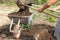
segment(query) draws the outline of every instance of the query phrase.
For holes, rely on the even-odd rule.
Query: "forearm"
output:
[[[56,2],[58,1],[56,0],[51,0],[45,4],[42,8],[43,10],[49,7]]]

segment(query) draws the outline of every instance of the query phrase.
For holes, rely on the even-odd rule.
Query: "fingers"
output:
[[[44,9],[40,8],[38,10],[39,14],[41,12],[43,12],[43,10]]]

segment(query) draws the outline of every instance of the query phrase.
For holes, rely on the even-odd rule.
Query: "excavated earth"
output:
[[[22,30],[22,32],[21,35],[19,39],[16,39],[13,37],[13,34],[9,32],[9,25],[10,25],[10,21],[11,21],[9,18],[9,17],[6,17],[4,18],[5,19],[5,21],[3,21],[3,23],[1,22],[0,23],[3,24],[4,22],[8,24],[4,24],[4,25],[0,26],[0,40],[56,40],[56,39],[53,34],[54,34],[54,28],[55,28],[55,24],[46,21],[43,21],[40,18],[37,18],[35,20],[33,20],[33,25],[32,25],[32,29],[29,31],[28,30]],[[17,13],[18,14],[18,12],[14,12],[14,13],[12,13],[12,15],[14,15],[14,13],[16,14]],[[8,21],[7,18],[9,19]],[[21,15],[23,14],[21,13]],[[11,14],[9,14],[10,16]],[[27,14],[30,15],[30,14]],[[6,18],[6,19],[5,18]],[[8,22],[9,21],[9,22]]]
[[[42,21],[38,19],[36,20],[34,20],[33,23],[32,29],[30,31],[24,30],[22,32],[19,40],[56,40],[56,39],[53,34],[54,34],[54,30],[55,26],[51,26],[55,24],[50,23],[49,25],[49,22]],[[9,32],[9,24],[7,25],[2,26],[2,28],[0,28],[0,40],[18,40],[14,38],[12,33]],[[38,20],[38,21],[37,22],[37,20]]]

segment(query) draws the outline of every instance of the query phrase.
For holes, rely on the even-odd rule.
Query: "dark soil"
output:
[[[38,23],[33,25],[31,30],[29,31],[26,30],[22,31],[21,35],[19,39],[15,39],[13,36],[13,34],[9,32],[9,25],[3,25],[1,29],[0,27],[0,40],[55,40],[57,39],[53,36],[54,32],[54,27],[50,25],[41,24],[42,23],[38,21]],[[23,16],[29,16],[30,15],[29,12],[30,14],[29,10],[25,10],[25,13],[24,11],[20,13],[21,12],[16,12],[8,15],[13,15],[16,16],[14,15]],[[37,22],[36,20],[35,22]],[[38,24],[39,22],[40,24]],[[23,14],[22,15],[22,13],[23,13]]]
[[[22,32],[19,40],[56,40],[56,39],[53,35],[54,31],[54,27],[49,25],[41,24],[35,24],[37,25],[33,25],[32,29],[30,31],[24,30]],[[14,38],[12,33],[10,33],[8,29],[10,29],[8,27],[4,29],[1,29],[0,32],[0,40],[18,40]]]
[[[32,14],[27,7],[24,11],[20,11],[21,9],[17,12],[14,12],[7,15],[19,16],[24,16],[22,17],[26,16],[30,16]]]

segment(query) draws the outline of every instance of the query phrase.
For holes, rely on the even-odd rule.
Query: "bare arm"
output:
[[[50,1],[46,3],[42,8],[43,10],[47,8],[58,1],[59,0],[48,0]]]
[[[50,0],[48,3],[48,5],[51,5],[57,2],[59,0]]]
[[[43,7],[38,9],[38,12],[41,12],[49,7],[53,4],[59,0],[48,0],[50,1],[46,3]]]

